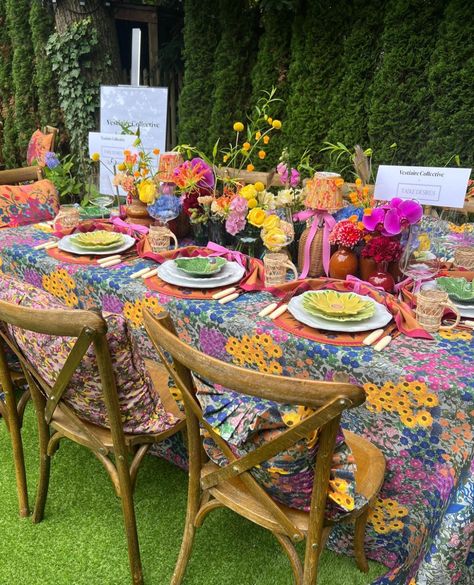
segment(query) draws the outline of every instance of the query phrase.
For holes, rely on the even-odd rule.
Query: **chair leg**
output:
[[[134,504],[132,485],[128,465],[124,457],[119,455],[116,461],[120,491],[121,501],[127,540],[129,561],[133,585],[143,585],[143,573],[141,561]]]
[[[365,573],[369,570],[368,564],[365,553],[364,543],[366,528],[369,512],[369,507],[355,520],[354,543],[354,551],[357,567],[358,565],[359,570]]]
[[[39,477],[36,500],[32,518],[33,523],[37,523],[41,522],[44,516],[45,506],[48,492],[50,476],[51,458],[48,453],[48,448],[50,437],[49,425],[45,421],[43,409],[38,409],[35,404],[35,409],[37,414],[39,441],[40,447],[40,466]]]
[[[15,399],[12,388],[5,391],[6,405],[4,415],[6,414],[5,420],[10,435],[15,468],[16,481],[19,506],[19,513],[20,517],[29,517],[29,510],[26,472],[24,458],[23,444],[21,435],[20,422]]]
[[[290,562],[294,577],[294,585],[301,585],[303,581],[303,568],[300,559],[296,550],[291,541],[287,536],[277,533],[273,533],[276,538],[287,556]]]

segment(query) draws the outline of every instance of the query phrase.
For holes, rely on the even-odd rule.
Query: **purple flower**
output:
[[[232,235],[235,235],[241,231],[245,227],[246,223],[245,217],[235,212],[228,215],[225,226],[227,232]]]
[[[229,205],[230,210],[234,211],[240,214],[244,214],[247,212],[248,206],[247,200],[243,197],[237,196],[231,201],[230,206]]]
[[[418,222],[421,218],[423,214],[422,206],[417,202],[413,200],[403,200],[399,198],[393,198],[388,204],[371,210],[370,214],[364,215],[362,221],[365,228],[370,231],[379,231],[384,235],[388,236],[397,235],[405,228]]]
[[[23,277],[24,281],[31,284],[37,288],[42,288],[42,277],[39,273],[32,269],[25,269]]]
[[[293,168],[291,169],[290,186],[292,187],[296,187],[298,184],[300,180],[300,174],[297,169]]]
[[[200,332],[200,343],[201,349],[205,354],[218,359],[223,359],[226,355],[225,349],[227,340],[225,336],[217,330],[203,327]]]
[[[280,162],[277,166],[277,172],[279,176],[282,183],[287,183],[288,179],[288,168],[286,164],[282,162]]]
[[[46,166],[50,169],[54,169],[55,168],[61,163],[54,152],[47,152],[45,156],[45,162]]]
[[[198,182],[197,187],[201,189],[205,189],[212,190],[215,184],[215,177],[211,167],[202,159],[197,157],[190,161],[192,167],[198,167],[198,172],[204,172],[202,179]]]

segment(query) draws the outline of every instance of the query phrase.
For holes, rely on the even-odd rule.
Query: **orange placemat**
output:
[[[64,263],[79,264],[84,265],[97,264],[97,256],[77,255],[72,254],[59,249],[60,248],[55,247],[47,250],[47,254],[53,258],[59,261]]]

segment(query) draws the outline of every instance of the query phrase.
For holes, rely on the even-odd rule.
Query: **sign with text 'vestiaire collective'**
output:
[[[471,169],[464,168],[427,167],[380,165],[378,169],[375,186],[374,197],[379,200],[390,200],[395,197],[403,199],[414,199],[423,205],[459,208],[463,208]]]
[[[100,117],[100,133],[110,133],[119,134],[123,132],[123,127],[127,127],[134,132],[139,128],[144,150],[151,152],[155,147],[165,152],[166,146],[168,88],[158,87],[106,86],[101,86]]]

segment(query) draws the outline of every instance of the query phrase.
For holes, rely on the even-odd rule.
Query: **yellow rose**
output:
[[[239,122],[235,122],[233,126],[234,131],[237,132],[241,132],[244,130],[244,126],[243,123]]]
[[[242,146],[242,148],[244,151],[248,151],[251,147],[250,143],[248,142],[244,142]]]
[[[250,198],[248,201],[248,208],[251,209],[255,208],[257,205],[258,204],[256,199],[254,198]]]
[[[254,186],[257,192],[261,192],[265,190],[265,186],[262,181],[258,181],[254,183]]]
[[[270,230],[264,230],[262,234],[262,239],[265,246],[267,248],[271,251],[278,251],[285,245],[286,241],[286,237],[284,232],[279,228],[275,228]]]
[[[96,162],[100,161],[100,154],[98,152],[94,152],[91,156],[92,161]]]
[[[264,210],[258,207],[257,207],[253,209],[248,213],[247,218],[248,222],[252,225],[260,228],[265,220],[266,216],[266,214]]]
[[[269,231],[273,229],[281,227],[280,226],[280,218],[276,215],[271,215],[267,216],[262,226],[264,230]]]
[[[138,192],[140,201],[147,204],[153,203],[155,198],[156,190],[156,185],[152,180],[148,179],[141,182],[138,186]]]
[[[257,191],[254,185],[250,184],[249,184],[245,186],[240,190],[239,195],[247,199],[248,200],[252,198],[256,198],[257,196]]]
[[[282,125],[281,121],[276,119],[272,121],[272,126],[273,128],[278,130],[281,129]]]

